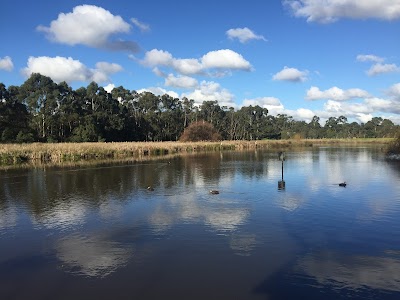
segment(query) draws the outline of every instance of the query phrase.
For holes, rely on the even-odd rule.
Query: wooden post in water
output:
[[[284,168],[285,152],[280,152],[278,153],[278,157],[281,162],[282,162],[282,166],[281,171],[282,169],[281,177],[281,181],[278,181],[278,190],[283,190],[285,189],[284,172]]]

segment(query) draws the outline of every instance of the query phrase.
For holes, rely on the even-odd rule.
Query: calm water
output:
[[[154,162],[93,167],[57,168],[0,171],[0,299],[279,299],[400,299],[400,164],[385,162],[379,148],[321,148],[286,153],[284,165],[285,190],[278,190],[278,182],[281,178],[281,162],[277,160],[277,154],[260,151],[254,152],[199,154]],[[209,194],[211,188],[219,190],[220,195]],[[337,186],[342,181],[349,183],[345,188]],[[146,186],[153,186],[155,191],[147,191]]]

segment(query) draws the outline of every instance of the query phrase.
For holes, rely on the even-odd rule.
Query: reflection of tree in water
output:
[[[97,206],[111,198],[121,201],[130,201],[139,193],[148,186],[163,187],[168,194],[168,189],[174,189],[178,186],[184,186],[188,187],[200,182],[208,184],[218,185],[221,178],[232,177],[238,172],[249,177],[266,175],[267,169],[267,156],[254,151],[245,151],[243,152],[221,152],[201,153],[179,156],[172,159],[137,163],[137,164],[91,166],[76,167],[64,169],[55,167],[51,168],[41,168],[25,170],[9,171],[2,176],[0,183],[0,203],[10,201],[14,204],[18,202],[28,209],[34,214],[40,216],[42,212],[58,207],[60,202],[67,203],[75,201],[83,201],[86,205]]]

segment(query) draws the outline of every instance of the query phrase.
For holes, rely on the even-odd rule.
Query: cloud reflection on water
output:
[[[91,277],[104,277],[110,274],[127,264],[131,255],[131,250],[115,242],[109,241],[99,236],[95,236],[87,237],[82,235],[74,234],[61,239],[57,242],[56,249],[58,258],[64,265],[64,269],[68,272],[75,274]]]
[[[315,254],[309,254],[299,260],[296,267],[297,271],[314,278],[320,284],[324,286],[330,285],[334,288],[361,289],[365,287],[375,289],[400,292],[400,256],[384,256],[380,257],[356,255],[352,256],[346,256],[333,252],[323,252]]]
[[[68,201],[61,201],[57,202],[54,206],[47,209],[38,215],[32,215],[33,219],[33,223],[43,226],[50,229],[67,229],[72,227],[78,225],[82,224],[85,220],[86,216],[88,210],[87,203],[81,199],[80,200]]]

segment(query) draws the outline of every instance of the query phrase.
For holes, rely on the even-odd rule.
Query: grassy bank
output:
[[[394,139],[335,139],[307,140],[298,139],[294,140],[275,140],[253,141],[233,141],[211,142],[137,142],[111,143],[60,143],[54,144],[48,143],[44,144],[40,143],[26,144],[0,144],[0,165],[32,164],[76,162],[94,160],[119,159],[127,159],[125,158],[139,159],[145,157],[150,157],[204,151],[240,150],[260,148],[273,149],[283,149],[293,147],[309,147],[325,145],[349,145],[372,144],[388,144]]]

